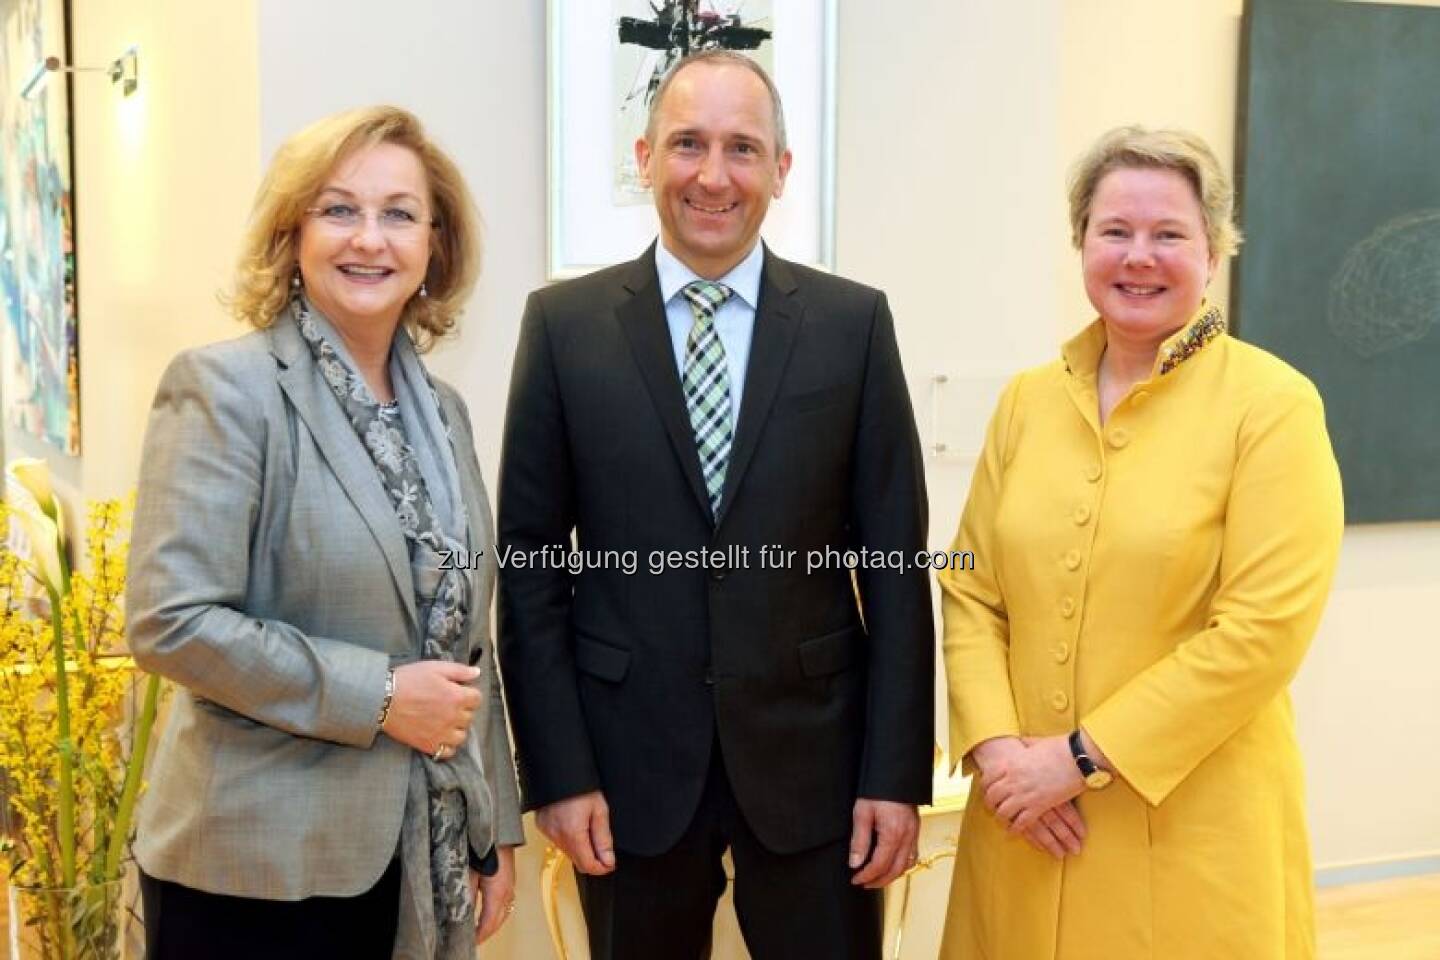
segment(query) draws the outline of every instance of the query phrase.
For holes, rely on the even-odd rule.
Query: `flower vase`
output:
[[[68,888],[8,887],[8,947],[11,960],[120,960],[123,907],[121,879],[94,884],[81,884]]]

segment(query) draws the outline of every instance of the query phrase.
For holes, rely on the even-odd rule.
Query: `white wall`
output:
[[[482,462],[493,485],[510,359],[526,292],[543,283],[545,255],[545,7],[540,0],[485,4],[414,0],[403,8],[378,0],[195,4],[174,0],[129,4],[74,0],[76,59],[105,63],[130,42],[141,43],[141,92],[123,103],[100,77],[81,76],[76,87],[76,172],[79,226],[84,458],[59,471],[88,496],[114,494],[134,484],[146,405],[163,364],[182,346],[241,332],[216,307],[260,170],[280,141],[304,123],[341,107],[387,99],[415,109],[462,164],[485,214],[488,245],[484,278],[457,340],[438,349],[431,362],[470,402]],[[956,522],[984,418],[1003,377],[1053,356],[1060,338],[1089,317],[1065,225],[1064,172],[1070,160],[1101,130],[1128,121],[1189,126],[1206,136],[1224,158],[1232,153],[1240,0],[911,0],[907,4],[841,3],[837,261],[840,271],[888,289],[924,433],[929,434],[930,375],[948,374],[942,433],[968,455],[931,464],[932,540],[944,544]],[[1316,858],[1321,865],[1440,852],[1440,774],[1424,761],[1440,738],[1440,651],[1431,622],[1440,597],[1440,525],[1405,524],[1348,531],[1334,601],[1294,692],[1309,766]],[[530,890],[492,957],[538,957],[545,936],[533,887],[541,845],[531,844],[523,861]],[[1212,292],[1223,303],[1229,282],[1222,274]],[[10,455],[28,448],[7,429]]]
[[[77,236],[82,457],[70,458],[5,423],[5,456],[38,455],[50,460],[61,493],[75,506],[81,498],[119,496],[134,486],[146,413],[160,372],[177,349],[239,332],[216,307],[215,294],[225,281],[258,173],[254,11],[243,3],[209,8],[179,0],[116,4],[101,0],[72,0],[72,62],[90,66],[109,63],[130,44],[140,45],[139,91],[125,99],[102,73],[72,74],[74,98],[73,133]]]
[[[399,18],[393,1],[367,0],[333,3],[259,0],[260,146],[265,163],[284,139],[310,121],[340,109],[378,102],[394,103],[417,112],[432,135],[463,165],[484,217],[486,247],[481,284],[460,325],[460,336],[436,349],[431,366],[463,392],[470,407],[481,462],[492,479],[498,466],[500,436],[511,361],[525,295],[545,280],[545,8],[542,2],[456,3],[445,0],[410,0]]]

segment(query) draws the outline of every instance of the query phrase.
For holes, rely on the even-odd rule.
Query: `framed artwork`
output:
[[[43,71],[46,56],[67,60],[64,0],[0,0],[0,300],[3,304],[3,375],[6,418],[13,424],[73,456],[79,453],[79,402],[76,282],[68,81],[66,73]]]
[[[563,279],[636,257],[659,231],[649,192],[640,182],[634,159],[634,142],[643,134],[651,100],[663,77],[685,54],[719,47],[755,57],[773,77],[784,102],[787,136],[794,159],[783,197],[771,206],[762,235],[780,256],[828,269],[833,266],[835,151],[835,0],[549,0],[549,42],[549,279]]]
[[[1343,478],[1346,521],[1351,524],[1440,520],[1440,211],[1440,9],[1405,4],[1251,0],[1244,16],[1237,165],[1245,240],[1233,274],[1232,312],[1239,336],[1277,354],[1311,378],[1324,400],[1328,426]]]

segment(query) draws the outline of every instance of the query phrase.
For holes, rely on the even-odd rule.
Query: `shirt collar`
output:
[[[764,262],[764,245],[758,239],[749,254],[726,274],[716,281],[727,287],[752,310],[758,310],[758,299]],[[688,284],[702,278],[667,249],[662,240],[656,243],[656,266],[663,302],[668,303]]]
[[[1209,342],[1226,332],[1227,326],[1220,308],[1203,301],[1188,323],[1164,340],[1158,348],[1151,379],[1167,374],[1191,357]],[[1103,321],[1098,318],[1062,346],[1062,355],[1067,369],[1071,374],[1085,378],[1094,378],[1107,341]]]

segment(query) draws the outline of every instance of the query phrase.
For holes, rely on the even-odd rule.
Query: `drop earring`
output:
[[[421,298],[428,298],[428,289],[425,281],[422,281],[418,291],[418,296]]]
[[[292,296],[298,296],[302,289],[302,278],[298,266],[293,273],[291,283]]]

